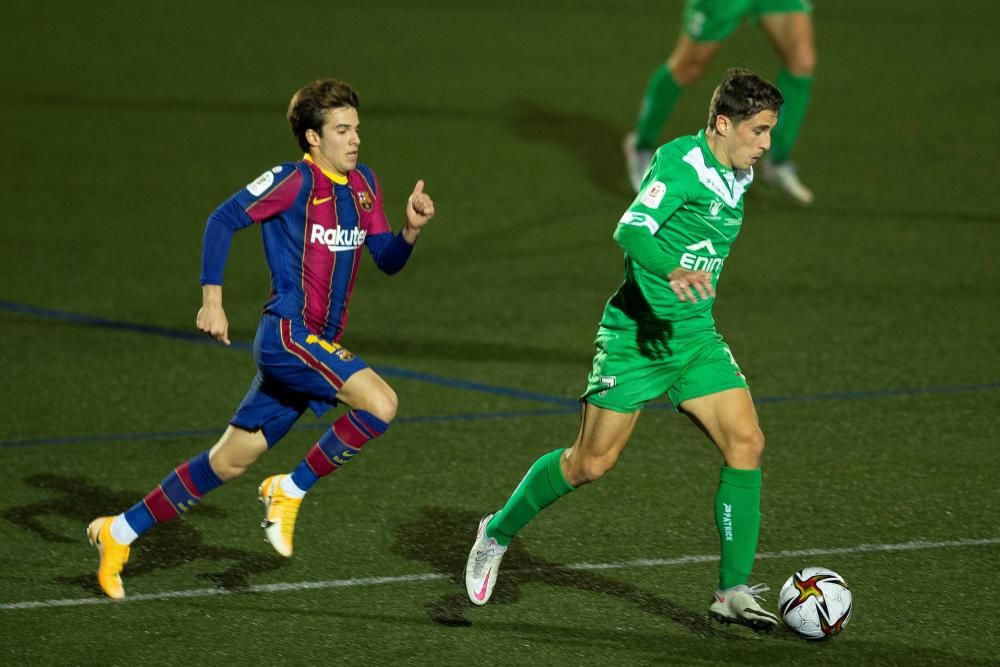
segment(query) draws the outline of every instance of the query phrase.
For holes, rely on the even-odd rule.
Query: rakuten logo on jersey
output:
[[[361,229],[346,230],[339,228],[326,228],[318,224],[311,225],[309,243],[320,243],[328,247],[331,252],[353,251],[363,244],[366,236],[366,231]]]

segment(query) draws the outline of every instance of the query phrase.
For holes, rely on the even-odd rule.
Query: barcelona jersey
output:
[[[229,198],[212,213],[206,225],[201,276],[202,284],[221,284],[232,233],[256,223],[261,225],[265,255],[271,278],[271,293],[263,311],[302,324],[311,332],[330,341],[338,341],[346,324],[349,303],[364,245],[384,273],[393,274],[404,266],[413,247],[400,235],[393,235],[384,212],[382,195],[374,174],[367,166],[360,164],[344,178],[326,173],[307,156],[302,161],[275,166]]]

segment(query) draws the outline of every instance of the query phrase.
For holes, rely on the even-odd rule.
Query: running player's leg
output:
[[[331,473],[357,455],[367,442],[385,433],[395,416],[398,404],[396,394],[388,384],[370,368],[363,368],[348,379],[336,395],[337,402],[347,405],[352,409],[339,417],[317,442],[291,475],[288,481],[304,494],[321,478]]]
[[[491,594],[501,559],[513,537],[548,505],[582,485],[599,479],[614,466],[631,435],[640,411],[646,402],[662,394],[675,381],[677,370],[669,354],[661,355],[644,348],[651,337],[647,331],[642,336],[624,320],[611,330],[601,325],[595,342],[596,352],[583,397],[580,428],[570,448],[551,451],[535,461],[501,510],[482,519],[466,564],[466,586],[470,600],[477,605],[485,604]]]
[[[770,630],[777,622],[777,618],[758,604],[754,596],[765,588],[747,586],[755,557],[761,521],[760,506],[761,482],[760,460],[764,447],[764,439],[749,392],[744,388],[733,388],[683,401],[679,406],[708,436],[719,448],[724,460],[715,501],[716,524],[720,534],[721,554],[719,587],[709,612],[719,621],[740,623],[758,630]]]
[[[636,125],[636,148],[644,150],[652,150],[658,146],[660,131],[670,115],[684,88],[698,81],[723,42],[717,41],[698,41],[686,34],[681,32],[672,51],[666,61],[655,69],[650,78],[645,92]]]
[[[515,535],[543,509],[560,497],[583,485],[597,480],[613,468],[633,431],[640,412],[623,413],[585,403],[582,409],[581,428],[571,447],[555,450],[539,458],[530,469],[503,508],[496,513],[486,528],[486,535],[504,546],[508,545]]]
[[[755,411],[748,391],[744,389],[730,389],[718,393],[684,401],[680,407],[709,437],[722,453],[724,461],[720,477],[721,481],[716,499],[716,516],[723,547],[723,556],[720,568],[720,590],[748,582],[755,555],[760,523],[760,459],[764,446],[764,437],[758,425]]]
[[[649,78],[635,126],[635,131],[625,137],[624,148],[629,178],[633,188],[638,192],[647,167],[659,142],[660,132],[686,87],[698,81],[725,38],[739,25],[749,6],[748,0],[687,0],[682,17],[682,30],[668,59],[654,70]]]
[[[783,66],[775,81],[784,98],[778,124],[772,133],[772,147],[762,169],[765,179],[779,187],[799,203],[807,204],[813,201],[813,193],[800,182],[790,160],[790,155],[797,141],[811,97],[816,57],[811,5],[803,0],[771,0],[762,3],[761,27],[767,35],[781,58]]]
[[[291,556],[293,549],[293,533],[301,500],[317,481],[338,469],[358,454],[366,443],[384,433],[395,415],[398,400],[391,388],[358,357],[342,346],[313,334],[302,325],[281,319],[278,325],[280,345],[261,354],[263,368],[273,375],[282,377],[285,383],[309,398],[309,402],[319,414],[332,405],[344,403],[353,409],[338,418],[320,437],[292,473],[273,475],[265,479],[259,487],[260,500],[265,506],[265,518],[262,524],[268,540],[280,555]]]
[[[638,418],[639,412],[623,413],[585,403],[582,410],[581,425],[578,435],[570,447],[554,450],[536,460],[502,508],[494,514],[483,517],[479,525],[476,540],[470,552],[466,567],[466,587],[470,600],[477,605],[485,604],[489,599],[496,581],[499,566],[507,547],[515,535],[546,507],[580,486],[597,480],[612,468],[626,445]]]
[[[597,480],[612,468],[628,441],[641,410],[647,401],[663,394],[673,382],[677,371],[673,358],[665,352],[650,352],[644,348],[653,337],[647,331],[642,335],[625,320],[612,329],[600,326],[595,342],[596,352],[583,397],[580,429],[571,447],[550,452],[536,461],[503,508],[492,517],[482,532],[505,548],[517,533],[545,507],[581,485]]]
[[[120,574],[129,557],[130,545],[140,536],[155,526],[173,519],[199,502],[203,496],[225,482],[238,476],[268,448],[262,432],[252,432],[230,425],[214,446],[178,466],[144,497],[127,510],[115,516],[98,517],[89,524],[87,532],[90,542],[98,548],[100,561],[97,573],[98,582],[103,591],[111,598],[123,598],[125,594]]]
[[[760,607],[754,596],[767,588],[747,586],[755,557],[761,519],[760,512],[761,477],[760,464],[764,441],[747,383],[729,348],[718,334],[713,331],[695,335],[676,344],[689,354],[683,375],[668,391],[671,402],[691,419],[712,441],[722,453],[723,461],[715,502],[716,524],[720,535],[721,549],[719,586],[709,610],[712,617],[725,622],[735,622],[760,630],[768,630],[777,623],[777,617]]]

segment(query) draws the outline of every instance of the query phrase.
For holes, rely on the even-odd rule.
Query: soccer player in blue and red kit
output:
[[[96,518],[88,527],[88,536],[99,552],[98,584],[110,598],[125,597],[120,573],[129,556],[130,543],[153,526],[171,520],[221,484],[242,474],[258,457],[279,441],[309,407],[318,415],[341,402],[350,408],[327,429],[293,472],[267,477],[258,488],[266,515],[262,525],[269,543],[283,556],[291,556],[294,525],[303,496],[318,480],[350,460],[371,440],[383,434],[396,414],[397,398],[391,387],[359,358],[339,344],[346,323],[348,306],[364,245],[381,271],[393,275],[405,265],[421,230],[434,214],[434,205],[419,179],[406,204],[406,225],[394,236],[383,211],[383,195],[373,172],[358,161],[359,139],[358,95],[348,84],[333,79],[314,81],[294,94],[286,115],[304,156],[301,161],[274,166],[218,207],[208,219],[204,236],[202,267],[203,304],[197,315],[197,328],[228,346],[228,321],[222,305],[223,271],[233,233],[257,222],[261,226],[266,259],[271,276],[271,291],[253,343],[258,373],[225,432],[214,446],[177,467],[139,502],[121,514]]]

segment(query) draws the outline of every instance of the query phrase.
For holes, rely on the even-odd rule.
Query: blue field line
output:
[[[893,388],[878,390],[831,392],[812,395],[759,397],[754,399],[755,404],[760,405],[802,402],[884,398],[902,396],[964,393],[980,391],[1000,390],[1000,382],[994,383],[943,386],[918,388]],[[0,440],[0,449],[8,448],[124,441],[142,441],[183,438],[212,437],[222,434],[220,429],[199,429],[193,430],[107,434],[80,436],[65,436],[11,440]],[[579,410],[579,401],[573,401],[573,406],[514,411],[504,411],[434,415],[403,416],[394,420],[393,424],[422,424],[455,421],[470,421],[490,419],[505,419],[576,414]],[[328,428],[329,424],[325,422],[298,424],[292,429],[317,430]],[[647,403],[646,410],[674,409],[672,404],[665,402]]]
[[[1000,382],[990,383],[955,385],[925,387],[893,388],[866,390],[854,390],[795,396],[773,396],[753,399],[756,404],[814,401],[841,400],[877,398],[931,394],[945,394],[995,390],[1000,389]]]
[[[142,441],[193,438],[211,438],[221,436],[223,428],[154,432],[144,432],[51,437],[13,440],[0,440],[0,449],[6,448],[103,443],[127,441]],[[580,410],[578,402],[574,407],[543,408],[535,410],[503,411],[453,414],[449,415],[420,415],[399,417],[393,421],[393,425],[406,424],[417,424],[494,419],[503,419],[574,414]],[[329,422],[297,423],[292,430],[324,430],[330,427]]]
[[[120,330],[203,344],[222,345],[205,334],[178,330],[117,320],[5,301],[0,301],[0,309],[20,314],[100,328]],[[372,368],[383,376],[410,380],[469,391],[474,391],[518,399],[575,408],[577,400],[547,395],[541,393],[447,377],[398,367],[378,365]],[[232,341],[228,349],[252,350],[252,342]]]
[[[465,421],[559,415],[575,413],[580,409],[578,400],[451,378],[400,368],[379,366],[375,369],[384,375],[424,382],[459,389],[477,391],[520,399],[553,404],[560,407],[532,410],[487,412],[402,417],[395,419],[395,424],[416,424],[453,421]],[[755,397],[754,402],[759,405],[836,400],[868,399],[901,396],[965,393],[1000,389],[1000,381],[992,383],[841,391],[807,395],[787,395]],[[143,325],[4,301],[0,301],[0,309],[18,313],[100,327],[117,329],[167,337],[205,344],[219,344],[205,335],[148,325]],[[65,436],[11,440],[0,440],[0,449],[5,448],[125,441],[144,441],[181,438],[212,437],[221,433],[219,429],[198,429],[193,430]],[[296,429],[325,429],[329,425],[325,423],[297,424]],[[668,402],[657,402],[646,405],[647,410],[673,409]],[[234,342],[232,348],[250,350],[251,344]]]

